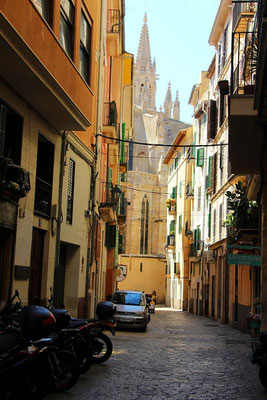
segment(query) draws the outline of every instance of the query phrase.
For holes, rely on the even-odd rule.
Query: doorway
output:
[[[33,228],[32,238],[31,259],[31,272],[29,284],[28,300],[29,304],[40,305],[41,295],[42,271],[43,261],[43,257],[44,241],[45,231],[35,228]]]

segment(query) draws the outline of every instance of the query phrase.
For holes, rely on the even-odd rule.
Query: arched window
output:
[[[145,195],[142,201],[141,212],[141,217],[140,236],[140,254],[148,254],[148,240],[149,220],[149,203],[147,198],[146,195]]]

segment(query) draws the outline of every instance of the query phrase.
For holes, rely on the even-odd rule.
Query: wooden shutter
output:
[[[108,187],[111,191],[112,187],[112,180],[113,172],[112,168],[108,168]]]
[[[108,249],[115,248],[116,244],[116,225],[109,225],[107,222],[106,225],[106,236],[105,245]]]
[[[202,167],[204,164],[204,148],[199,148],[197,151],[197,164],[195,164],[199,167]]]
[[[70,224],[72,224],[73,214],[73,207],[74,187],[75,167],[75,162],[71,159],[69,159],[69,165],[68,178],[67,197],[67,211],[66,222]]]
[[[214,139],[216,135],[216,131],[217,127],[216,118],[217,110],[216,105],[216,101],[210,99],[209,101],[208,108],[208,119],[207,134],[207,138],[210,139]]]
[[[170,223],[170,232],[175,232],[175,222],[173,219]]]

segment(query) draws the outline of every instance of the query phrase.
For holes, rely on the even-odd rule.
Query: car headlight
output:
[[[136,312],[135,315],[138,316],[143,317],[144,315],[144,313],[142,312]]]

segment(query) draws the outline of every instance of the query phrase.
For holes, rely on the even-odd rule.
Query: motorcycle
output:
[[[259,377],[260,381],[263,386],[263,387],[267,389],[267,332],[265,331],[261,331],[257,333],[256,337],[250,339],[252,350],[250,357],[250,361],[254,364],[256,363],[260,366],[259,371]]]
[[[0,313],[0,324],[1,328],[0,341],[0,370],[1,400],[20,398],[22,393],[27,397],[31,399],[36,399],[40,398],[49,391],[65,391],[71,388],[77,381],[80,375],[79,366],[76,359],[73,354],[58,347],[56,341],[57,337],[49,337],[54,328],[56,322],[54,317],[50,311],[43,307],[30,305],[22,308],[20,299],[15,306],[12,304],[15,298],[19,296],[17,290],[15,294]]]
[[[116,308],[112,302],[101,302],[97,304],[96,312],[97,318],[89,319],[80,319],[72,317],[66,309],[54,308],[54,301],[52,292],[52,288],[50,288],[51,295],[50,296],[48,309],[52,312],[56,319],[56,331],[74,329],[80,332],[81,337],[86,343],[91,352],[92,358],[95,363],[102,363],[108,360],[112,354],[113,348],[112,342],[108,336],[102,332],[108,330],[115,336],[115,331],[116,321],[114,317],[116,312]]]

